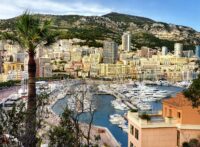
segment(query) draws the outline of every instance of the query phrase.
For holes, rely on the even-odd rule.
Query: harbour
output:
[[[96,108],[94,117],[93,124],[94,125],[100,126],[108,128],[108,129],[119,143],[120,143],[122,147],[127,147],[128,143],[127,138],[127,132],[128,130],[127,121],[124,117],[128,110],[130,110],[132,106],[132,108],[137,108],[135,104],[135,106],[131,103],[127,101],[121,101],[121,100],[115,93],[115,96],[110,93],[112,91],[108,91],[107,95],[106,92],[101,90],[101,92],[95,95],[94,94],[95,104]],[[67,96],[62,99],[58,100],[52,107],[52,110],[56,113],[54,114],[60,115],[63,111],[66,106],[67,106],[67,102],[68,96]],[[178,91],[179,92],[183,90],[183,88],[172,86],[149,86],[147,87],[154,88],[161,90],[164,90],[169,92],[171,96],[175,95]],[[148,112],[146,108],[145,112],[151,113],[159,112],[162,108],[162,99],[160,99],[156,101],[149,101],[148,104],[151,108]],[[86,111],[81,117],[80,121],[84,123],[88,123],[88,115]],[[118,108],[112,103],[116,101],[116,100],[120,102],[118,106]],[[122,106],[124,105],[124,107],[119,109],[119,105]],[[130,105],[129,107],[127,106]]]

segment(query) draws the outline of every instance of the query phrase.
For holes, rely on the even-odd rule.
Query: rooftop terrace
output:
[[[164,127],[177,127],[175,126],[176,124],[176,119],[170,118],[164,118],[160,115],[149,114],[144,117],[140,114],[136,112],[128,112],[128,117],[129,121],[132,121],[133,122],[142,128],[147,128]]]

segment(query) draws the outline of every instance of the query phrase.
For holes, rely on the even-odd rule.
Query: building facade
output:
[[[127,51],[129,51],[127,52],[131,51],[131,36],[130,32],[125,32],[124,34],[123,32],[122,39],[122,50]]]
[[[52,75],[52,70],[51,59],[47,57],[41,57],[37,59],[36,60],[36,68],[37,68],[36,72],[36,76],[39,77],[51,77]]]
[[[174,97],[163,101],[163,105],[162,114],[153,114],[149,115],[149,119],[142,118],[142,115],[138,113],[128,112],[128,125],[129,123],[128,141],[129,147],[181,147],[184,142],[188,142],[192,139],[198,139],[200,132],[200,115],[199,113],[200,109],[193,108],[191,103],[187,100],[181,92]]]
[[[200,45],[197,45],[195,51],[195,55],[199,60],[200,58]]]
[[[103,57],[103,63],[108,63],[112,64],[116,63],[116,62],[118,58],[118,48],[117,44],[113,41],[106,41],[104,42]]]
[[[136,73],[135,68],[133,65],[125,65],[122,63],[119,63],[115,64],[100,64],[99,76],[105,78],[103,77],[108,78],[114,78],[118,79],[129,78],[134,78],[136,77]]]
[[[181,43],[175,43],[174,46],[174,55],[177,57],[182,57],[183,51],[183,44]]]

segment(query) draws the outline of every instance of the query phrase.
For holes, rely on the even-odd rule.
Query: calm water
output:
[[[121,129],[115,125],[111,124],[109,121],[109,115],[116,114],[116,113],[120,114],[124,114],[125,112],[123,111],[115,110],[111,104],[111,101],[116,98],[115,97],[110,95],[95,95],[96,110],[93,123],[95,125],[107,127],[116,139],[122,146],[123,147],[127,147],[128,145],[128,135]],[[62,114],[63,111],[66,106],[67,101],[67,97],[64,98],[59,100],[58,100],[54,106],[52,108],[55,113],[59,115]],[[184,89],[180,88],[171,86],[155,86],[158,88],[163,90],[167,90],[169,91],[174,95],[178,92],[182,91]],[[160,110],[162,109],[162,105],[161,102],[152,102],[153,110],[155,111]],[[81,121],[86,122],[88,121],[88,114],[86,113],[81,116]]]
[[[165,90],[170,91],[172,96],[175,96],[177,92],[179,92],[183,91],[183,88],[171,86],[153,86],[161,90]],[[157,101],[159,102],[151,102],[153,111],[158,111],[162,109],[162,105],[161,101]]]
[[[111,104],[111,101],[115,99],[115,97],[110,95],[95,95],[96,110],[93,123],[95,125],[107,127],[116,139],[117,141],[121,143],[122,147],[126,147],[128,142],[128,138],[127,134],[120,129],[117,125],[114,125],[109,122],[109,115],[118,113],[119,114],[124,114],[124,111],[121,111],[115,110]],[[55,113],[59,115],[63,112],[63,109],[66,105],[67,101],[67,97],[63,99],[60,99],[52,108]],[[86,122],[88,121],[88,114],[86,113],[82,115],[81,120],[81,121]]]

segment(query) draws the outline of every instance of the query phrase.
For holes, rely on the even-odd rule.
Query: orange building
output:
[[[174,97],[163,101],[163,107],[162,114],[158,115],[149,115],[145,117],[139,113],[135,113],[129,112],[128,115],[129,128],[128,137],[128,141],[129,147],[181,147],[183,142],[188,142],[192,139],[199,139],[200,135],[200,109],[193,108],[191,102],[186,99],[181,92]]]

